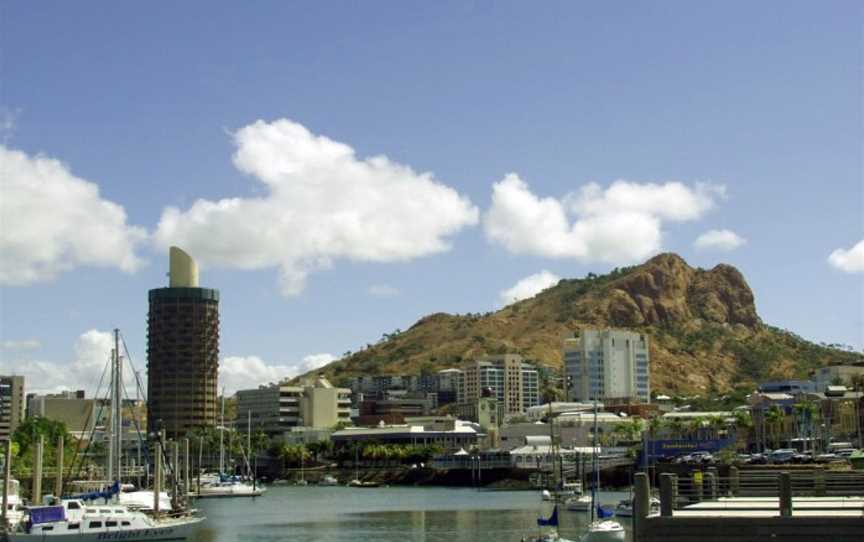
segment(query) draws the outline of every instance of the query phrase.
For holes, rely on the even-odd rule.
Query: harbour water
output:
[[[199,500],[196,506],[208,517],[206,523],[200,530],[195,542],[275,541],[356,542],[410,541],[417,542],[517,542],[524,536],[537,533],[536,519],[540,514],[548,516],[552,509],[551,503],[541,501],[539,491],[499,491],[453,488],[425,487],[393,487],[373,488],[311,487],[270,487],[264,497]],[[560,510],[561,535],[577,540],[588,514]],[[626,493],[601,493],[601,503],[614,506],[620,499],[628,497]],[[622,524],[629,528],[629,519],[621,519]]]

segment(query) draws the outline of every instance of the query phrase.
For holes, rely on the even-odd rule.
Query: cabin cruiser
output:
[[[87,504],[84,500],[68,499],[58,505],[30,507],[17,527],[8,534],[9,542],[24,542],[49,539],[59,542],[85,542],[114,539],[135,542],[162,540],[187,540],[204,518],[189,514],[161,517],[156,517],[115,504]]]

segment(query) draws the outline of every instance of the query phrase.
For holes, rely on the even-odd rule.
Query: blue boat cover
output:
[[[48,506],[44,507],[30,508],[30,519],[32,524],[36,524],[61,521],[65,520],[65,510],[63,506]]]
[[[558,526],[558,508],[556,504],[551,516],[547,519],[543,518],[538,518],[537,521],[538,526]]]
[[[612,517],[615,515],[614,511],[606,509],[602,506],[598,505],[597,508],[597,517],[600,519],[604,519]]]

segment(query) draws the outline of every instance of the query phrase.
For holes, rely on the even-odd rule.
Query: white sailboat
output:
[[[58,542],[86,542],[106,540],[121,540],[135,542],[162,540],[187,540],[204,519],[191,511],[179,511],[168,514],[158,511],[158,501],[154,498],[154,513],[148,514],[136,508],[115,502],[109,504],[109,500],[115,500],[120,488],[122,437],[121,403],[122,399],[122,359],[119,353],[119,330],[114,329],[115,344],[111,366],[112,384],[111,399],[112,417],[110,431],[108,463],[108,478],[113,481],[112,487],[103,492],[95,492],[93,498],[104,498],[105,504],[91,504],[80,498],[65,499],[58,505],[29,507],[18,525],[6,535],[11,542],[23,542],[52,540]],[[157,479],[161,469],[160,457],[157,461]]]
[[[603,519],[602,509],[598,505],[596,494],[600,484],[600,473],[598,457],[597,440],[598,431],[597,414],[597,401],[595,396],[594,403],[593,454],[593,465],[594,483],[592,484],[591,499],[591,521],[587,530],[580,539],[580,542],[624,542],[626,539],[626,534],[623,527],[619,522],[608,519]],[[595,513],[601,517],[595,516]]]
[[[224,434],[225,428],[224,419],[225,405],[224,390],[223,390],[220,427],[220,439],[219,474],[214,476],[207,476],[207,481],[202,481],[196,491],[190,493],[191,496],[199,498],[232,497],[255,497],[263,495],[266,489],[257,484],[254,473],[250,473],[251,483],[237,476],[225,475],[224,446]],[[247,439],[251,452],[251,416],[247,421],[250,431],[250,435]]]

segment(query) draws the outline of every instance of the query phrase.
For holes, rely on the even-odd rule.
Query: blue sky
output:
[[[0,15],[0,105],[3,119],[3,283],[0,292],[1,367],[29,374],[45,388],[89,382],[106,337],[86,331],[122,328],[138,368],[145,367],[147,290],[165,284],[167,245],[175,241],[203,261],[202,284],[222,290],[222,348],[235,387],[309,366],[363,345],[430,312],[483,312],[501,305],[503,291],[543,270],[556,277],[576,277],[642,261],[659,250],[676,251],[696,266],[732,263],[748,277],[762,319],[816,341],[864,347],[864,184],[862,180],[862,6],[855,2],[785,2],[631,2],[451,2],[163,3],[4,3]],[[695,240],[710,230],[721,230],[697,249]],[[164,221],[166,207],[176,209],[175,222]]]

